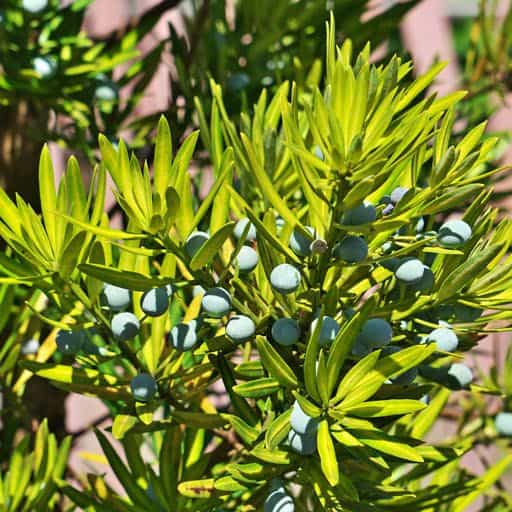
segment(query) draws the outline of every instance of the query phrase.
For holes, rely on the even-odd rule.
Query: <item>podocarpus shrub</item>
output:
[[[455,146],[450,145],[454,106],[464,94],[421,98],[441,66],[405,86],[400,83],[412,68],[395,57],[385,66],[370,65],[368,47],[354,59],[349,41],[336,48],[332,23],[328,29],[325,91],[298,92],[285,83],[270,100],[265,91],[239,131],[226,115],[219,87],[211,84],[216,101],[210,124],[202,123],[202,134],[212,149],[213,187],[203,202],[195,198],[188,169],[199,133],[191,133],[173,156],[169,126],[163,117],[158,125],[153,175],[130,154],[122,140],[117,148],[100,136],[102,158],[89,191],[85,192],[74,158],[56,191],[51,164],[46,148],[40,160],[41,218],[19,197],[15,204],[0,192],[0,233],[14,254],[2,264],[9,276],[4,281],[26,283],[43,290],[61,316],[42,317],[53,329],[61,359],[48,363],[25,361],[22,366],[63,389],[99,397],[111,405],[114,436],[122,440],[128,463],[123,463],[101,431],[97,438],[127,494],[122,498],[106,491],[101,478],[91,478],[83,493],[61,482],[62,491],[83,508],[110,510],[114,503],[127,510],[412,510],[461,511],[500,477],[512,459],[510,454],[481,479],[454,472],[461,457],[471,446],[474,436],[428,444],[423,440],[453,390],[480,392],[497,390],[472,384],[473,374],[461,359],[485,335],[508,325],[512,266],[507,254],[512,226],[487,204],[490,190],[480,182],[497,171],[485,167],[496,140],[481,141],[484,127],[477,127]],[[103,209],[107,173],[115,183],[117,200],[129,220],[125,230],[110,229]],[[145,436],[151,438],[158,470],[143,461],[139,451]],[[225,407],[211,399],[212,384],[221,383],[230,401]],[[451,212],[463,217],[456,222],[443,220]]]

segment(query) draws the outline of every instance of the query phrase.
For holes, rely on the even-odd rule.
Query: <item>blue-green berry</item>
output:
[[[248,273],[254,270],[258,263],[259,259],[257,252],[251,247],[244,245],[240,250],[236,257],[237,265],[241,273]]]
[[[195,231],[190,234],[187,239],[185,243],[185,251],[187,255],[191,258],[199,251],[204,244],[208,241],[209,237],[208,233],[201,231]]]
[[[384,254],[387,254],[391,252],[393,248],[393,242],[391,241],[387,241],[382,244],[381,249]]]
[[[124,312],[114,315],[111,321],[111,329],[113,334],[115,338],[121,341],[125,341],[133,339],[134,337],[138,335],[140,328],[140,323],[136,316],[132,313],[128,312]]]
[[[23,9],[29,12],[34,14],[39,13],[46,9],[46,8],[48,4],[48,0],[23,0],[22,5]]]
[[[357,337],[352,350],[353,354],[359,356],[369,353],[372,349],[382,347],[390,343],[393,335],[391,325],[386,320],[379,318],[374,318],[366,321]]]
[[[336,258],[341,259],[349,263],[358,263],[366,259],[368,252],[368,246],[365,240],[361,237],[353,235],[349,235],[336,244],[334,248],[333,253]]]
[[[375,207],[370,203],[365,201],[365,202],[345,212],[342,219],[342,224],[347,225],[352,225],[354,226],[367,224],[376,221],[377,213]]]
[[[226,328],[226,335],[235,343],[242,343],[249,340],[254,337],[256,327],[253,321],[249,317],[242,315],[236,315],[231,318],[228,322]]]
[[[314,148],[313,152],[315,156],[321,160],[325,160],[325,157],[322,150],[321,149],[317,144]]]
[[[428,266],[424,265],[424,272],[422,277],[417,282],[410,285],[410,289],[414,291],[425,292],[429,292],[433,290],[435,283],[435,279],[434,275],[432,271]]]
[[[29,339],[22,344],[21,349],[21,353],[24,355],[33,355],[37,353],[39,349],[40,345],[39,340],[35,339]]]
[[[231,309],[231,296],[224,288],[218,287],[209,289],[203,296],[201,302],[203,311],[210,316],[216,318],[220,318],[226,315]]]
[[[471,238],[472,234],[472,228],[467,223],[462,220],[451,220],[443,224],[439,230],[437,237],[439,242],[443,247],[450,248],[456,248],[461,246]]]
[[[391,203],[389,203],[383,208],[382,213],[383,216],[389,215],[393,212],[394,208],[394,205]]]
[[[197,328],[197,324],[196,320],[192,320],[188,323],[179,323],[172,328],[170,334],[170,341],[174,349],[181,351],[188,351],[194,348],[198,344]]]
[[[311,455],[316,452],[317,448],[317,438],[316,434],[311,435],[305,434],[300,434],[291,429],[288,435],[287,440],[289,445],[293,450],[299,454],[304,455]]]
[[[263,512],[294,512],[295,508],[293,500],[283,489],[278,489],[273,491],[269,494],[265,500]]]
[[[501,434],[505,436],[512,436],[512,412],[501,412],[496,415],[494,422],[496,430]]]
[[[428,334],[427,339],[428,342],[435,342],[438,350],[448,352],[452,352],[457,349],[458,343],[458,337],[452,329],[445,327],[439,327]]]
[[[299,288],[301,281],[301,276],[299,270],[289,264],[284,263],[277,266],[273,269],[270,275],[270,281],[273,288],[280,293],[285,294],[294,293]]]
[[[167,310],[169,306],[169,296],[165,287],[161,287],[159,288],[154,288],[146,291],[141,298],[141,302],[140,303],[142,311],[147,315],[153,317],[157,317],[163,315]]]
[[[97,85],[94,94],[94,98],[98,101],[109,102],[113,102],[118,100],[119,94],[119,89],[118,85],[106,76],[105,74],[101,73],[96,76]]]
[[[131,380],[130,385],[131,390],[134,397],[137,401],[144,402],[149,402],[155,395],[157,391],[157,387],[155,379],[149,374],[145,373],[142,373],[137,375]]]
[[[353,307],[349,307],[344,310],[343,311],[343,315],[346,319],[350,320],[351,319],[355,316],[356,312],[356,311]]]
[[[420,217],[417,221],[415,227],[416,234],[417,233],[422,233],[425,227],[425,221],[423,217]]]
[[[447,374],[451,377],[450,382],[456,384],[455,388],[462,388],[466,387],[471,383],[473,379],[473,375],[471,369],[464,364],[460,363],[453,363],[450,367]]]
[[[95,356],[100,356],[104,357],[109,355],[109,350],[105,347],[96,345],[89,337],[85,337],[84,343],[82,347],[82,350],[85,354]]]
[[[248,218],[241,218],[236,224],[233,231],[234,236],[238,239],[241,239],[244,232],[248,224],[249,226],[248,231],[246,236],[245,241],[252,241],[256,240],[257,234],[255,226],[250,221]]]
[[[322,321],[320,329],[319,342],[321,346],[328,345],[332,343],[335,339],[340,329],[338,322],[333,318],[327,315],[324,315]],[[311,333],[313,334],[314,331],[318,322],[318,318],[315,318],[311,325]]]
[[[472,322],[478,319],[482,314],[482,309],[476,308],[462,304],[457,303],[453,307],[453,313],[457,321],[462,322]]]
[[[110,310],[115,311],[121,311],[129,307],[131,303],[131,294],[130,290],[123,288],[110,284],[105,284],[103,290],[103,297],[106,304]]]
[[[395,204],[395,205],[400,202],[409,190],[409,188],[398,186],[400,187],[397,187],[392,191],[390,195],[390,199],[391,203]]]
[[[82,348],[84,341],[84,333],[80,330],[76,331],[68,330],[58,330],[56,337],[56,341],[57,347],[60,352],[64,354],[77,354]]]
[[[246,88],[250,85],[250,77],[245,73],[241,72],[239,73],[234,73],[228,78],[226,83],[226,87],[232,91],[238,92]]]
[[[301,232],[296,229],[293,232],[290,238],[289,243],[290,247],[296,255],[303,256],[303,257],[311,255],[311,250],[310,246],[312,241],[316,238],[314,228],[310,226],[305,226],[305,229],[311,234],[311,238],[307,237]]]
[[[308,415],[304,412],[300,406],[298,401],[295,401],[292,407],[292,412],[290,418],[290,423],[292,428],[296,433],[301,434],[306,434],[311,435],[315,434],[318,428],[319,421],[318,418],[313,418]]]
[[[380,262],[381,265],[385,268],[392,272],[393,272],[397,269],[401,262],[400,258],[392,257],[387,259]]]
[[[281,318],[273,323],[271,331],[272,337],[275,341],[281,345],[285,346],[289,346],[295,344],[299,340],[301,332],[300,329],[299,324],[296,319],[290,318]]]
[[[195,297],[199,295],[203,295],[207,292],[206,291],[201,285],[195,285],[194,284],[192,292],[194,298]]]
[[[400,263],[395,270],[395,275],[398,280],[404,283],[409,285],[417,283],[421,280],[425,272],[425,266],[420,260],[413,258],[409,259],[406,259],[401,262]]]
[[[57,70],[57,64],[55,60],[51,57],[35,57],[32,62],[34,71],[36,71],[41,78],[45,79],[50,78],[54,76]]]

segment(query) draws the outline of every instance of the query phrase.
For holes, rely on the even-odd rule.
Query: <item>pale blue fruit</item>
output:
[[[478,319],[482,314],[482,309],[472,307],[457,303],[453,307],[453,313],[457,321],[462,322],[472,322]]]
[[[95,100],[111,102],[118,100],[118,88],[112,83],[104,83],[97,86],[94,93]]]
[[[37,353],[39,349],[40,345],[39,340],[35,339],[29,339],[22,344],[21,349],[21,353],[24,355],[33,355]]]
[[[235,73],[230,76],[229,77],[226,83],[227,88],[234,92],[238,92],[244,89],[250,85],[250,78],[248,74],[241,72],[243,73]]]
[[[173,292],[173,288],[171,284],[167,284],[165,287],[166,292],[168,297],[170,298],[172,296]]]
[[[256,329],[254,322],[248,317],[243,315],[238,315],[232,317],[228,322],[226,328],[226,335],[235,343],[242,343],[249,340],[254,336]]]
[[[355,308],[349,307],[343,311],[343,316],[347,319],[349,320],[355,316],[356,312]]]
[[[497,431],[501,434],[507,436],[512,436],[512,412],[501,412],[496,415],[495,420],[495,426]]]
[[[317,144],[314,148],[314,155],[321,160],[324,160],[325,158],[323,153],[321,149]]]
[[[460,363],[455,363],[450,366],[448,371],[448,375],[454,379],[458,385],[462,388],[467,386],[471,383],[473,379],[473,375],[471,369],[464,364]]]
[[[301,281],[301,276],[299,270],[289,264],[284,263],[277,266],[273,269],[270,275],[270,281],[273,288],[280,293],[285,294],[289,294],[295,292],[299,288]]]
[[[23,9],[31,13],[37,13],[41,12],[46,8],[48,4],[48,0],[23,0],[22,3]]]
[[[420,260],[413,258],[402,261],[398,266],[395,271],[395,275],[398,280],[406,284],[414,284],[419,282],[422,278],[425,272],[425,266]]]
[[[56,337],[56,344],[59,351],[64,354],[77,354],[82,348],[84,341],[84,334],[82,330],[77,331],[67,330],[58,330]]]
[[[375,207],[370,203],[365,201],[365,202],[345,212],[342,219],[342,224],[347,225],[362,225],[370,223],[376,221],[377,213]]]
[[[286,346],[290,346],[294,344],[299,340],[300,336],[300,329],[299,324],[296,319],[290,318],[281,318],[276,321],[272,326],[271,333],[274,340],[281,345]]]
[[[458,343],[458,338],[454,331],[446,327],[441,327],[433,330],[427,337],[427,342],[435,342],[438,350],[448,352],[452,352],[457,349]]]
[[[292,411],[290,419],[290,423],[292,428],[296,433],[301,434],[306,434],[311,435],[316,434],[318,427],[319,422],[318,418],[313,418],[306,414],[299,405],[298,401],[295,401],[292,407]]]
[[[425,221],[423,217],[420,217],[417,221],[415,226],[415,230],[417,233],[421,233],[424,230],[425,226]]]
[[[252,241],[256,240],[257,234],[255,226],[250,221],[248,218],[241,218],[236,224],[233,231],[234,236],[238,239],[241,239],[245,229],[248,224],[249,228],[246,236],[245,241]]]
[[[131,380],[130,385],[131,390],[134,397],[137,401],[144,402],[149,402],[155,395],[157,391],[157,387],[155,379],[149,374],[145,373],[142,373],[137,375]]]
[[[254,270],[258,263],[259,259],[257,252],[251,247],[244,245],[240,250],[236,257],[237,265],[241,273],[248,273]]]
[[[307,237],[298,230],[294,230],[290,238],[289,243],[290,247],[293,251],[297,255],[305,257],[311,254],[311,250],[310,246],[312,241],[316,238],[314,228],[310,226],[305,226],[305,229],[311,234],[311,238]]]
[[[154,288],[146,291],[142,296],[140,305],[143,312],[149,316],[156,317],[163,315],[168,310],[169,304],[169,296],[165,286],[160,288]]]
[[[185,243],[185,251],[187,255],[191,258],[197,253],[204,244],[208,241],[209,237],[208,233],[201,231],[195,231],[189,235]]]
[[[425,405],[429,405],[430,401],[430,398],[428,394],[424,394],[419,400],[421,402],[425,404]]]
[[[285,220],[279,217],[276,220],[276,233],[279,235],[284,227],[285,225]]]
[[[389,215],[393,212],[394,208],[394,205],[390,203],[386,205],[382,211],[382,213],[384,216]]]
[[[34,71],[38,73],[40,77],[44,79],[53,77],[57,70],[57,64],[55,60],[51,57],[35,57],[32,62]]]
[[[410,289],[414,291],[425,292],[429,292],[433,290],[435,283],[435,279],[434,275],[432,271],[428,266],[424,265],[424,272],[422,277],[417,282],[410,285]]]
[[[390,343],[393,335],[391,325],[386,320],[379,318],[374,318],[366,321],[357,337],[352,350],[353,354],[358,356],[368,354],[372,349],[382,347]]]
[[[292,428],[288,435],[287,440],[290,447],[296,452],[302,455],[311,455],[316,452],[317,446],[317,439],[316,434],[312,435],[304,434],[300,434],[296,433]]]
[[[393,272],[394,272],[399,265],[400,265],[401,261],[400,259],[395,257],[392,257],[385,260],[381,261],[381,265],[385,268]]]
[[[353,235],[349,235],[336,244],[334,248],[333,253],[336,258],[341,259],[349,263],[357,263],[365,260],[368,254],[368,246],[363,238]]]
[[[389,379],[389,383],[401,385],[408,385],[412,384],[418,375],[418,368],[414,367],[410,369],[393,378]],[[382,349],[382,356],[388,356],[400,352],[401,348],[396,346],[387,346]]]
[[[82,350],[85,354],[89,355],[98,356],[102,356],[104,357],[110,354],[106,347],[99,346],[95,344],[92,340],[86,337],[83,345]]]
[[[201,285],[194,285],[193,288],[193,292],[192,290],[193,297],[195,297],[199,295],[203,295],[207,292],[206,291]]]
[[[439,242],[443,247],[452,248],[456,248],[461,246],[471,238],[472,234],[472,229],[467,223],[461,220],[452,220],[443,224],[439,230],[437,237]]]
[[[103,295],[106,305],[113,311],[120,311],[125,309],[129,307],[131,303],[131,294],[130,290],[123,288],[110,284],[105,284],[103,290]]]
[[[125,341],[133,339],[139,333],[140,327],[140,323],[136,316],[132,313],[128,312],[124,312],[114,315],[111,321],[111,329],[114,337],[121,341]]]
[[[391,192],[390,197],[391,202],[396,205],[405,195],[409,190],[408,188],[398,186],[400,187],[397,187]]]
[[[321,346],[328,345],[332,343],[336,337],[339,332],[340,327],[337,321],[328,315],[324,315],[322,321],[320,331],[319,342]],[[311,334],[313,334],[317,324],[318,320],[317,318],[312,321],[311,328]]]
[[[224,288],[218,287],[209,289],[204,295],[201,302],[203,311],[209,315],[216,318],[220,318],[226,315],[231,309],[231,296]]]
[[[177,350],[182,351],[188,351],[194,348],[198,344],[197,328],[197,324],[196,320],[191,320],[188,324],[182,323],[177,324],[171,329],[170,336],[171,345]]]
[[[385,254],[386,254],[390,253],[393,248],[393,243],[392,241],[388,241],[384,243],[383,243],[381,247],[382,252]]]
[[[267,497],[264,503],[264,507],[263,512],[294,512],[295,510],[293,499],[283,490],[277,489],[279,490],[272,491]]]

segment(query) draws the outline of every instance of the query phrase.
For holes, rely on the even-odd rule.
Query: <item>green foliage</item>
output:
[[[251,0],[241,0],[233,3],[232,8],[228,10],[226,0],[192,0],[182,7],[187,37],[181,35],[171,27],[172,54],[176,67],[176,75],[171,77],[173,96],[185,98],[185,105],[171,106],[169,114],[173,125],[182,124],[187,127],[195,113],[193,106],[194,97],[201,98],[203,108],[208,114],[212,104],[204,99],[210,96],[208,82],[211,77],[221,85],[226,93],[226,107],[230,115],[235,117],[249,109],[257,99],[263,86],[272,90],[288,80],[294,80],[301,89],[316,85],[322,78],[322,64],[318,56],[322,53],[324,21],[330,9],[336,15],[340,35],[351,38],[356,48],[362,48],[368,40],[376,47],[387,40],[397,32],[400,20],[416,4],[417,0],[390,6],[385,12],[367,19],[368,3],[357,0],[335,0],[328,2],[301,0],[290,2],[286,0],[266,0],[256,3]]]
[[[55,315],[37,315],[53,329],[71,329],[80,341],[72,351],[59,351],[51,361],[23,360],[20,367],[66,390],[102,398],[111,408],[113,436],[122,441],[127,462],[123,462],[103,433],[96,433],[108,461],[127,494],[119,497],[99,476],[91,476],[80,491],[61,481],[62,492],[84,510],[260,510],[278,480],[294,498],[296,510],[462,511],[483,493],[501,511],[509,502],[497,483],[512,461],[510,453],[478,478],[459,468],[460,458],[480,441],[484,425],[469,426],[461,435],[433,444],[425,440],[453,390],[464,389],[478,400],[483,392],[501,394],[502,381],[473,385],[460,378],[472,374],[459,361],[486,334],[510,329],[512,223],[488,204],[491,191],[485,180],[499,171],[488,166],[497,139],[482,140],[484,125],[473,128],[461,141],[452,137],[455,109],[465,94],[457,92],[441,99],[424,94],[443,66],[437,64],[426,74],[407,82],[412,65],[395,56],[385,64],[371,64],[369,44],[357,54],[350,39],[336,47],[333,19],[327,26],[325,79],[321,89],[313,83],[307,90],[284,81],[274,92],[263,90],[252,111],[238,126],[229,115],[220,85],[210,81],[214,103],[209,124],[203,117],[201,132],[191,133],[174,152],[170,127],[163,117],[157,131],[153,172],[129,153],[123,140],[117,148],[100,135],[101,160],[89,191],[83,187],[74,158],[56,191],[48,150],[42,151],[39,175],[42,213],[39,217],[20,197],[13,201],[0,194],[0,234],[11,252],[4,257],[2,283],[28,285],[45,292]],[[214,183],[206,198],[199,200],[189,171],[199,135],[210,152]],[[125,229],[112,229],[103,211],[107,173],[116,187],[116,198],[127,219]],[[168,286],[169,307],[162,315],[145,314],[140,304],[145,291]],[[271,336],[273,323],[280,318],[295,318],[300,334],[296,343],[280,344]],[[428,336],[447,321],[458,339],[457,352],[447,352]],[[111,308],[103,290],[104,283],[131,290],[131,304]],[[364,241],[368,253],[353,260],[334,248],[349,237]],[[241,273],[236,261],[245,243],[257,251],[259,261],[251,273]],[[230,400],[224,407],[211,398],[212,386],[221,386]],[[134,319],[138,328],[121,337],[118,319]],[[141,458],[143,444],[151,444],[158,470]],[[362,222],[356,218],[365,200],[376,210]],[[446,215],[461,213],[464,223],[444,224]],[[193,343],[179,341],[180,332],[194,333]],[[207,232],[191,250],[190,235]],[[412,260],[414,273],[396,270]]]
[[[0,60],[2,64],[2,74],[0,78],[0,110],[4,119],[14,122],[11,118],[22,111],[31,118],[28,129],[32,140],[42,141],[53,139],[84,151],[92,158],[92,152],[98,132],[107,131],[109,137],[116,137],[118,129],[128,120],[159,63],[163,42],[146,56],[141,56],[136,44],[152,29],[162,13],[162,9],[154,9],[143,16],[138,25],[127,31],[122,37],[96,41],[86,35],[82,28],[85,11],[92,0],[75,1],[62,8],[57,1],[49,0],[45,8],[36,12],[25,9],[21,0],[9,0],[2,4],[0,27]],[[119,89],[136,78],[137,82],[127,101],[119,102]],[[48,132],[47,126],[49,113],[66,116],[67,122],[52,123],[53,127]],[[129,63],[121,77],[113,78],[113,70],[123,63]]]
[[[59,481],[63,478],[66,468],[68,455],[71,443],[71,438],[66,438],[59,446],[54,435],[48,432],[47,423],[43,422],[36,433],[33,449],[31,445],[31,436],[27,434],[13,449],[6,471],[0,471],[0,507],[7,512],[50,511],[59,510]]]

